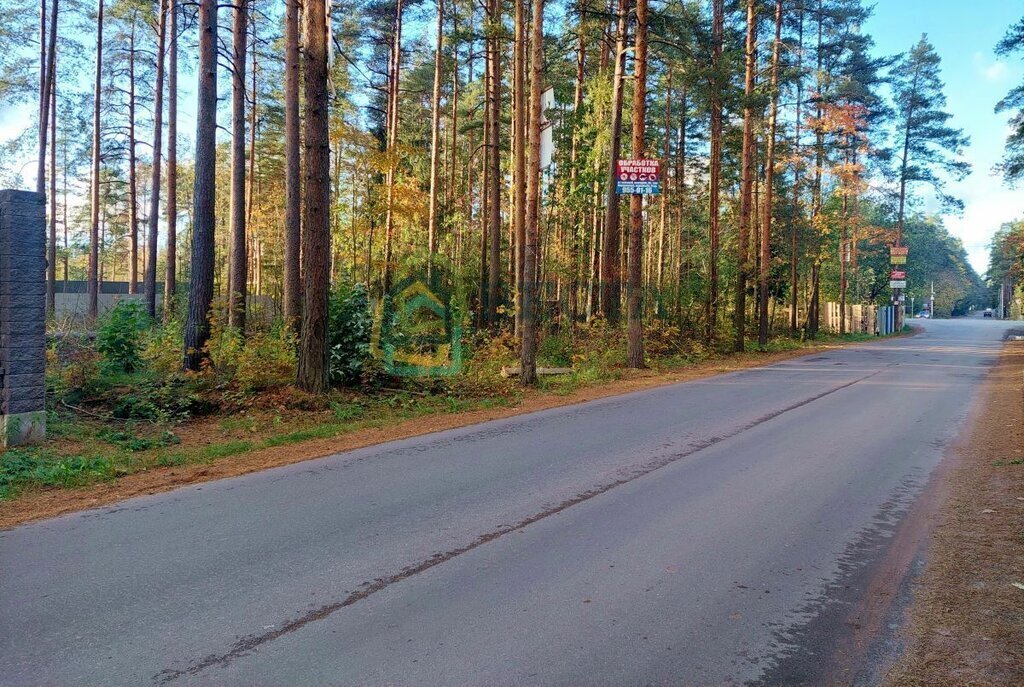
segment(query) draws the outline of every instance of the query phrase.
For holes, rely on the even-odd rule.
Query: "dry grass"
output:
[[[982,410],[972,428],[969,441],[963,442],[949,477],[947,501],[942,506],[929,544],[926,569],[915,587],[908,631],[911,646],[886,677],[887,687],[909,687],[969,685],[1024,686],[1024,590],[1013,585],[1024,582],[1024,343],[1008,343],[983,392]]]

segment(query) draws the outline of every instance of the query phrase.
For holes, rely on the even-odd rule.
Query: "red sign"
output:
[[[660,192],[660,160],[617,160],[616,165],[616,180],[617,192],[621,194],[655,194]]]
[[[908,256],[909,249],[905,246],[890,246],[890,256],[900,256],[904,257]]]
[[[649,182],[660,180],[660,160],[650,160],[643,159],[639,160],[617,160],[617,176],[620,181]]]
[[[890,276],[890,280],[902,281],[906,279],[906,272],[899,270],[891,270]]]

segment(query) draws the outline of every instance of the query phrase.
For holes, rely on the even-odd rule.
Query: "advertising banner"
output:
[[[618,160],[616,164],[616,193],[621,194],[635,194],[652,195],[660,193],[660,160]]]

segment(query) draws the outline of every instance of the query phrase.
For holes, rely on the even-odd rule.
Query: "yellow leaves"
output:
[[[857,104],[839,104],[825,103],[822,108],[822,119],[812,118],[813,126],[820,126],[822,130],[828,133],[834,133],[852,138],[862,136],[867,124],[868,109],[864,106]]]
[[[822,213],[818,213],[811,218],[811,227],[816,233],[823,236],[828,235],[832,232],[833,226],[837,220],[832,214]]]
[[[858,229],[858,239],[866,240],[870,243],[880,245],[890,245],[895,243],[896,233],[896,228],[884,227],[874,225],[864,225]]]
[[[402,177],[396,180],[394,192],[394,216],[397,224],[423,224],[426,220],[426,216],[429,206],[429,200],[427,192],[422,189],[415,178]]]

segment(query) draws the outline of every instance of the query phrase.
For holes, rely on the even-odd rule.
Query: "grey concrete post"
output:
[[[0,448],[42,441],[45,436],[45,196],[39,193],[11,190],[0,190]]]

